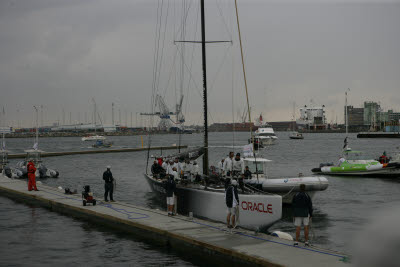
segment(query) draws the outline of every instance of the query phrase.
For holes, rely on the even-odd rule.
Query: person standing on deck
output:
[[[219,175],[223,176],[221,175],[223,175],[224,167],[224,163],[225,159],[222,159],[222,160],[218,162],[217,166],[219,171]]]
[[[304,224],[305,246],[309,246],[309,223],[312,217],[313,211],[312,202],[310,196],[305,192],[305,188],[306,188],[305,184],[300,184],[300,192],[295,194],[292,200],[292,204],[294,223],[296,227],[296,240],[293,246],[298,246],[299,236],[300,238],[301,225]]]
[[[224,164],[224,168],[223,166],[224,172],[223,170],[223,175],[226,176],[225,181],[225,190],[229,186],[232,175],[233,160],[234,152],[229,152],[229,156],[225,159]]]
[[[40,191],[37,189],[36,182],[36,178],[35,174],[36,170],[35,166],[32,160],[31,159],[27,165],[28,179],[28,191],[32,191],[33,188],[36,191]]]
[[[113,183],[114,179],[112,173],[110,169],[112,167],[108,166],[107,165],[107,169],[103,174],[103,179],[105,182],[105,189],[104,198],[105,202],[108,202],[108,194],[110,197],[110,201],[113,202],[114,202],[113,197],[113,191],[114,187]]]

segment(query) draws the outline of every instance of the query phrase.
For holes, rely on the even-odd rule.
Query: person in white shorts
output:
[[[168,175],[168,179],[165,186],[166,190],[167,200],[167,204],[168,216],[172,216],[175,215],[173,211],[174,211],[174,200],[175,194],[176,184],[174,180],[174,176],[172,175]]]
[[[236,226],[235,221],[236,223],[236,208],[237,210],[239,204],[239,200],[237,188],[237,182],[236,180],[232,180],[230,185],[227,188],[225,194],[225,199],[227,207],[227,226],[228,228],[232,228]]]
[[[296,226],[296,240],[293,246],[298,246],[298,243],[300,235],[301,225],[304,224],[305,246],[309,246],[309,223],[313,213],[312,202],[310,197],[305,191],[305,184],[300,184],[300,192],[295,194],[292,200],[292,205],[294,221],[294,225]]]

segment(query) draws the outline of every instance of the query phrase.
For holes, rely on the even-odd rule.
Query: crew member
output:
[[[113,197],[113,183],[114,179],[111,171],[111,167],[109,166],[107,166],[107,170],[103,173],[103,179],[105,182],[105,189],[104,198],[105,202],[108,202],[108,194],[111,202],[114,202]]]
[[[233,160],[234,152],[229,152],[229,156],[225,159],[224,164],[224,170],[223,175],[227,176],[226,177],[225,182],[225,190],[229,186],[232,174],[232,170]]]
[[[386,153],[384,150],[383,154],[379,157],[379,162],[382,164],[388,163],[389,161],[388,156],[387,158]]]
[[[250,172],[248,165],[247,167],[246,165],[245,170],[243,175],[245,179],[251,179],[252,177],[252,175],[251,170]]]
[[[236,227],[235,221],[236,219],[236,214],[239,203],[239,200],[237,188],[237,184],[236,180],[232,180],[231,184],[230,184],[226,190],[225,194],[225,198],[227,209],[227,228],[231,228]]]
[[[28,191],[32,191],[33,188],[36,191],[40,191],[37,188],[36,183],[36,179],[35,175],[36,169],[34,164],[32,160],[31,159],[27,165],[28,179]]]
[[[305,184],[300,184],[300,192],[295,194],[292,200],[292,205],[294,221],[294,225],[296,226],[296,240],[293,246],[298,246],[298,243],[300,235],[301,225],[304,224],[305,246],[309,246],[309,221],[311,220],[313,212],[312,201],[309,195],[305,192],[305,188],[306,188]]]
[[[192,177],[194,177],[194,179],[196,182],[200,182],[201,180],[200,173],[200,169],[198,163],[197,165],[197,161],[194,161],[191,170]]]
[[[342,155],[339,159],[338,166],[340,167],[342,163],[344,163],[346,161],[344,157]]]
[[[221,175],[223,175],[224,167],[224,163],[225,159],[221,159],[221,161],[219,161],[217,167],[218,167],[219,175],[223,176]]]
[[[166,183],[167,204],[168,216],[173,216],[174,214],[174,200],[175,194],[176,184],[172,175],[168,175],[168,179]]]
[[[151,171],[154,177],[155,177],[159,178],[161,173],[162,173],[163,170],[161,166],[159,165],[157,160],[156,159],[151,167]]]

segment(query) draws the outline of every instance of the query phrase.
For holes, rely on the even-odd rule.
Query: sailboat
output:
[[[203,88],[203,110],[204,122],[203,169],[203,183],[197,183],[186,181],[178,182],[176,191],[177,199],[177,208],[180,213],[187,214],[191,211],[195,217],[205,218],[210,219],[215,221],[226,222],[225,186],[223,181],[217,180],[213,180],[209,174],[208,153],[208,124],[207,91],[206,52],[205,23],[205,17],[204,0],[200,0],[201,20],[201,29]],[[243,192],[239,192],[239,206],[240,218],[238,224],[239,226],[250,229],[258,229],[261,227],[268,227],[280,219],[282,215],[282,197],[276,194],[269,194],[248,188]],[[164,180],[154,176],[146,170],[144,176],[153,191],[158,192],[165,197],[166,191],[164,185]],[[241,42],[237,6],[235,1],[237,22],[240,44]]]
[[[290,139],[304,139],[304,137],[301,132],[300,134],[298,131],[295,131],[296,126],[295,113],[295,103],[293,103],[293,112],[292,125],[292,129],[291,129],[292,131],[290,135],[289,136]]]
[[[97,132],[97,125],[96,121],[97,113],[96,103],[93,97],[92,102],[93,100],[94,110],[93,120],[94,122],[94,134],[85,136],[80,140],[85,141],[90,141],[105,140],[106,138],[105,136],[99,135],[95,132]]]

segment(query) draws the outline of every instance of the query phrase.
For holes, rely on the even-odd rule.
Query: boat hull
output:
[[[262,190],[271,193],[275,193],[281,195],[283,198],[283,204],[291,204],[294,194],[300,191],[300,184],[305,184],[306,188],[306,192],[312,197],[314,196],[317,191],[322,191],[327,189],[329,185],[328,179],[321,176],[316,177],[306,177],[284,178],[271,179],[261,178],[257,179],[253,177],[254,178],[245,181],[245,183],[254,186],[258,184],[262,186]]]
[[[361,176],[382,177],[400,177],[400,167],[389,167],[376,169],[358,170],[357,169],[353,170],[349,170],[341,169],[343,170],[335,169],[332,168],[341,168],[339,167],[321,167],[323,168],[318,168],[312,169],[312,173],[313,172],[317,174],[329,175],[346,176]]]
[[[195,217],[204,218],[225,223],[226,221],[227,208],[225,202],[225,189],[214,190],[205,188],[201,186],[198,188],[189,188],[178,185],[176,192],[177,199],[178,212],[184,214],[192,212]],[[244,228],[251,229],[258,229],[262,227],[267,227],[281,219],[282,213],[282,197],[278,195],[251,194],[239,194],[239,221],[238,225]],[[165,198],[166,192],[162,182],[153,178],[146,174],[144,175],[152,190],[159,193]]]

